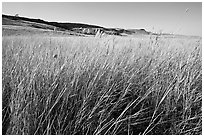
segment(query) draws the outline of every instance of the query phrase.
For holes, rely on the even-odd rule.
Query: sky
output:
[[[85,23],[94,25],[98,25],[104,27],[109,27],[129,29],[146,29],[147,31],[178,34],[202,36],[202,2],[194,2],[162,2],[164,3],[156,2],[98,2],[94,3],[94,2],[36,2],[2,2],[2,14],[11,15],[19,14],[19,16],[25,17],[42,19],[46,21],[66,22],[77,23]]]

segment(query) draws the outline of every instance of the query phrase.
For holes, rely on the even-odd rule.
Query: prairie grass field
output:
[[[202,135],[202,43],[201,39],[173,38],[168,38],[153,36],[141,38],[117,37],[98,38],[90,37],[67,37],[31,36],[2,36],[2,133],[10,135],[121,135],[140,135]]]

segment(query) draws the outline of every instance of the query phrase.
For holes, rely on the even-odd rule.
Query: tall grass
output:
[[[202,86],[201,41],[197,40],[154,38],[142,40],[131,38],[120,38],[106,39],[71,37],[73,38],[18,36],[15,37],[9,36],[2,38],[2,76],[3,97],[2,101],[3,121],[2,129],[4,134],[44,135],[49,134],[57,135],[74,134],[81,134],[85,135],[90,134],[98,135],[103,134],[191,134],[202,134]]]

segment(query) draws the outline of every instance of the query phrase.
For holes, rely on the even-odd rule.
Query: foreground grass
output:
[[[140,40],[132,39],[113,39],[78,38],[22,37],[24,36],[14,37],[3,37],[2,42],[2,77],[3,97],[2,101],[3,121],[2,129],[4,134],[71,134],[159,134],[202,134],[202,112],[201,108],[202,100],[201,41],[197,40],[161,39],[157,40],[153,39]]]

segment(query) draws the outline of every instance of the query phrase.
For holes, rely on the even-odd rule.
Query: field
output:
[[[69,135],[73,134],[77,135],[117,135],[121,134],[126,135],[134,134],[153,135],[157,134],[184,135],[192,135],[202,134],[202,44],[201,38],[168,38],[155,36],[151,36],[136,38],[132,37],[106,37],[102,38],[86,37],[58,37],[54,36],[28,35],[26,36],[2,36],[2,89],[2,128],[3,134],[16,135]]]

